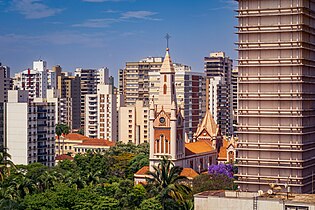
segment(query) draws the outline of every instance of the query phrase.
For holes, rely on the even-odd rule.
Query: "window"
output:
[[[285,210],[309,210],[309,207],[301,206],[286,205],[285,208]]]
[[[163,89],[163,94],[166,94],[167,90],[167,86],[168,85],[164,84]]]

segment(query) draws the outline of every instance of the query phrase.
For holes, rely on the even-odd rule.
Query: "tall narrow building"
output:
[[[84,128],[85,119],[85,95],[90,94],[96,94],[97,92],[97,85],[100,84],[108,84],[109,82],[109,69],[107,68],[93,69],[89,69],[77,68],[75,71],[75,76],[76,76],[80,77],[81,99],[81,128]]]
[[[117,95],[114,94],[114,90],[112,85],[106,84],[97,84],[97,94],[85,94],[85,123],[84,131],[85,135],[91,138],[99,138],[108,140],[113,141],[117,141],[117,120],[118,122],[117,115]]]
[[[47,166],[54,166],[55,160],[55,107],[55,103],[47,102],[30,102],[29,99],[28,91],[22,90],[10,90],[8,93],[8,102],[4,104],[6,105],[5,122],[5,132],[6,140],[3,145],[8,149],[8,153],[12,156],[12,161],[16,164],[21,164],[25,165],[37,162]]]
[[[57,88],[60,92],[60,96],[64,101],[65,107],[65,111],[61,113],[61,117],[62,119],[61,121],[68,125],[71,129],[80,129],[81,125],[81,87],[80,81],[81,81],[79,76],[68,76],[64,71],[57,79]]]
[[[204,58],[204,68],[206,76],[206,100],[207,110],[209,109],[213,116],[216,122],[219,126],[221,130],[223,135],[229,136],[233,136],[233,91],[232,78],[233,60],[226,56],[224,52],[216,52],[214,53],[210,53],[210,56]]]
[[[315,1],[308,0],[239,0],[238,18],[239,82],[238,133],[239,137],[237,162],[239,171],[237,183],[243,191],[267,190],[270,183],[277,183],[283,187],[288,184],[294,193],[314,193],[314,189],[315,149],[315,100],[314,96],[315,90],[315,55],[314,51],[315,39]]]

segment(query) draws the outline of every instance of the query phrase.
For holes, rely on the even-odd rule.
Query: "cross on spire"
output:
[[[169,39],[172,37],[167,33],[165,37],[165,38],[167,42],[167,50],[169,47]]]

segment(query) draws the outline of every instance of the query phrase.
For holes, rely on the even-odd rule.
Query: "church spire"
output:
[[[167,47],[165,57],[160,70],[160,88],[158,104],[158,109],[162,109],[162,106],[165,111],[170,113],[171,111],[173,101],[175,104],[176,110],[177,108],[176,100],[175,81],[175,70],[170,56],[169,49]]]

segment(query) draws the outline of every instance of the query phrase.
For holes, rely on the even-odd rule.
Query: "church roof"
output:
[[[144,166],[136,172],[135,175],[146,175],[149,170],[149,166]]]
[[[235,149],[237,146],[237,138],[233,137],[229,140],[225,138],[223,138],[222,145],[220,148],[220,150],[218,154],[218,160],[224,161],[223,160],[227,161],[227,151],[230,146],[234,147]]]
[[[188,178],[194,178],[199,175],[196,171],[191,168],[183,168],[183,169],[180,175],[183,176],[187,177]]]
[[[166,51],[165,57],[162,65],[161,68],[160,72],[163,73],[175,73],[174,67],[171,59],[169,53],[169,48],[167,48]]]
[[[185,155],[188,156],[198,154],[204,153],[211,152],[215,150],[212,145],[212,142],[208,140],[202,140],[204,141],[199,141],[191,143],[186,143],[185,146]]]
[[[223,144],[220,148],[220,150],[218,154],[218,160],[227,160],[227,149],[230,144],[230,142],[225,138],[223,138],[222,144]]]
[[[219,132],[219,127],[216,123],[212,115],[209,110],[207,110],[202,122],[198,127],[196,132],[195,135],[197,137],[201,135],[204,130],[206,130],[210,136],[217,136]]]
[[[188,178],[193,178],[199,175],[196,171],[190,168],[183,168],[183,169],[180,175],[182,176],[186,176]],[[149,166],[143,166],[142,168],[135,173],[135,175],[141,176],[145,176],[149,170]]]

